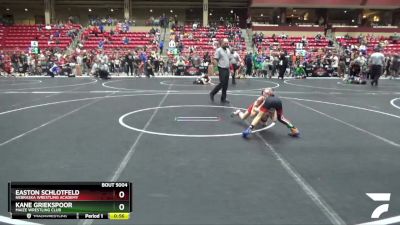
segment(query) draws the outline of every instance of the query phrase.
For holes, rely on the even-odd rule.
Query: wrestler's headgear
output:
[[[271,88],[263,88],[261,91],[261,95],[266,97],[271,96],[275,95],[274,94],[273,89]]]

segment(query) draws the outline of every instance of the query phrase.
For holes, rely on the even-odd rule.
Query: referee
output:
[[[372,77],[371,86],[372,86],[375,84],[376,87],[378,84],[379,77],[382,75],[384,64],[385,64],[384,55],[380,52],[380,48],[378,47],[377,47],[373,50],[376,51],[372,54],[371,55],[369,61],[370,69],[370,73]]]
[[[230,62],[232,58],[232,55],[228,47],[229,47],[229,43],[228,39],[224,38],[222,42],[222,47],[219,47],[216,51],[214,55],[214,58],[213,63],[218,66],[219,75],[219,79],[220,83],[211,91],[210,96],[211,101],[214,102],[214,97],[222,88],[221,100],[221,104],[227,104],[231,103],[226,99],[226,94],[228,87],[230,68]]]

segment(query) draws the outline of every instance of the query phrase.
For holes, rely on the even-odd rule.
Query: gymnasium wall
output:
[[[256,25],[252,27],[254,32],[263,32],[266,36],[271,36],[272,34],[279,35],[283,32],[291,36],[303,36],[303,35],[307,37],[314,36],[319,32],[323,33],[324,29],[321,27],[308,27],[286,26],[274,26]],[[388,37],[392,36],[396,32],[400,35],[400,28],[374,28],[362,27],[358,28],[348,27],[343,27],[339,28],[332,28],[333,35],[338,36],[344,36],[347,34],[352,37],[357,37],[361,34],[365,35],[369,34],[373,34],[376,36],[381,36]]]
[[[324,30],[323,28],[319,27],[307,27],[287,26],[272,26],[258,25],[254,25],[253,27],[253,31],[256,32],[260,32],[260,31],[265,34],[263,35],[271,36],[274,34],[278,36],[282,34],[282,32],[289,35],[290,36],[300,36],[313,37],[319,32],[323,34]]]

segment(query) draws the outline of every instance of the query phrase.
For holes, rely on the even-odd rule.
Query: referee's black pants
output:
[[[226,101],[226,93],[228,88],[229,78],[229,68],[224,68],[218,67],[219,75],[219,80],[221,82],[217,85],[215,87],[211,92],[210,94],[213,96],[216,94],[222,89],[221,99],[221,103],[222,102]]]
[[[127,66],[127,74],[129,77],[129,70],[131,74],[131,76],[133,76],[133,72],[134,74],[133,69],[133,64],[132,63],[128,63]]]
[[[286,67],[279,67],[279,73],[278,80],[279,78],[284,79],[284,75],[286,71]]]
[[[371,67],[371,71],[370,71],[372,79],[371,86],[372,84],[373,86],[374,82],[377,87],[379,78],[382,74],[382,66],[380,65],[372,65]]]

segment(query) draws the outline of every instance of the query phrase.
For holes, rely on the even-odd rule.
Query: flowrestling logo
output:
[[[374,201],[379,202],[388,202],[390,201],[391,193],[366,193],[366,195]],[[383,204],[379,206],[372,212],[371,217],[373,219],[378,219],[384,213],[389,211],[389,204]]]

